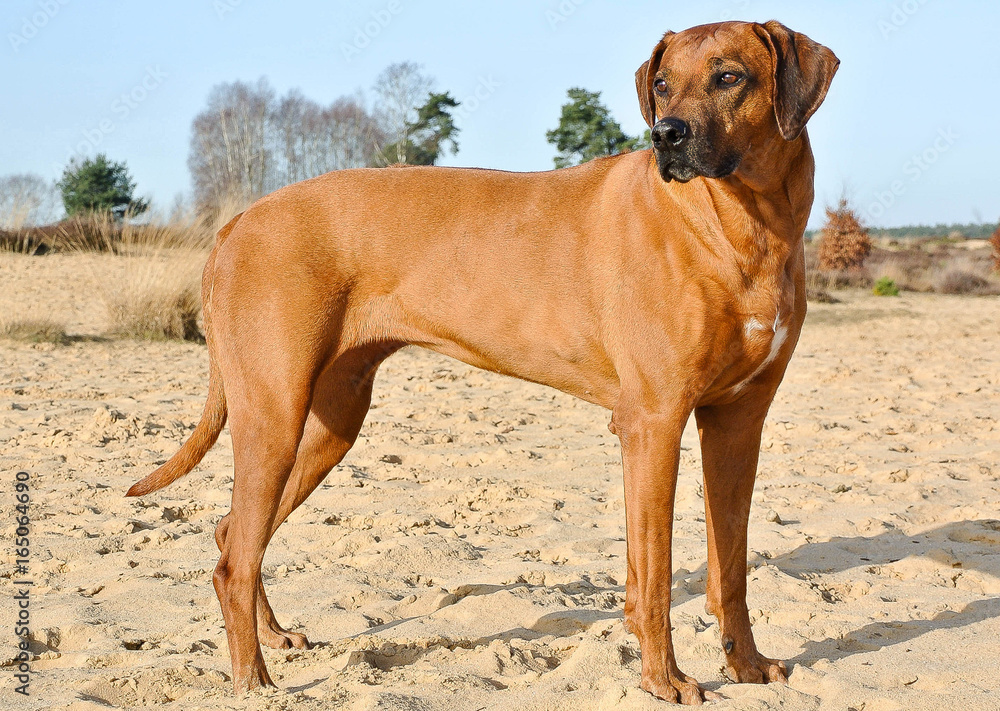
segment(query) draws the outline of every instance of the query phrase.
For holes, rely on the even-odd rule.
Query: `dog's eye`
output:
[[[726,72],[719,76],[719,84],[723,86],[733,86],[741,82],[744,77],[730,72]]]
[[[654,81],[653,87],[655,91],[660,94],[665,94],[667,91],[667,84],[666,80],[662,79],[658,79]]]

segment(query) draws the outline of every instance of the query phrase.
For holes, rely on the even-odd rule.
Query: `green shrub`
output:
[[[873,294],[877,296],[899,296],[900,291],[895,281],[888,277],[882,277],[876,281],[873,290]]]

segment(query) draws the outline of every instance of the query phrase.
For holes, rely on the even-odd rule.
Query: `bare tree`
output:
[[[386,134],[375,118],[365,108],[360,97],[340,97],[324,111],[323,121],[330,150],[329,161],[326,166],[328,170],[362,167],[372,165],[379,150],[386,140]]]
[[[276,155],[280,160],[279,172],[283,183],[288,184],[310,177],[309,172],[306,167],[309,157],[306,135],[306,126],[320,110],[319,105],[303,96],[298,89],[293,89],[278,102],[273,118],[273,126],[276,142]]]
[[[11,175],[0,178],[0,229],[15,230],[25,226],[34,226],[57,220],[61,213],[57,192],[54,185],[36,174],[25,173]]]
[[[374,90],[378,98],[376,114],[390,143],[396,146],[397,156],[386,156],[387,161],[403,163],[406,159],[406,148],[410,126],[416,122],[417,109],[426,99],[433,87],[433,80],[420,72],[420,65],[410,62],[403,62],[390,65],[377,77]]]
[[[338,169],[364,167],[372,164],[379,146],[384,142],[384,133],[365,107],[360,97],[341,97],[328,107],[324,108],[293,90],[279,102],[272,122],[276,145],[275,155],[279,158],[278,176],[284,185]]]
[[[207,108],[195,117],[189,159],[196,201],[200,207],[212,207],[234,198],[248,201],[257,198],[277,186],[274,178],[270,123],[275,109],[275,93],[263,77],[254,85],[242,82],[218,85],[211,91]]]
[[[373,166],[406,161],[409,133],[414,130],[421,105],[430,95],[432,80],[421,74],[417,64],[403,63],[390,66],[381,74],[375,89],[379,102],[374,112],[367,110],[362,94],[341,97],[325,107],[294,89],[279,99],[264,78],[253,84],[238,82],[216,85],[208,97],[208,106],[193,120],[189,162],[197,209],[215,212],[238,203],[246,203],[276,188],[338,169]],[[391,156],[383,155],[387,146]]]

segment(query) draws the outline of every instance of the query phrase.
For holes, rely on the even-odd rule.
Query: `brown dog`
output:
[[[675,664],[670,632],[671,532],[681,433],[692,412],[697,418],[703,455],[708,547],[707,609],[718,618],[730,675],[740,682],[784,681],[787,669],[756,650],[745,600],[748,519],[763,421],[799,335],[806,309],[802,236],[813,200],[813,157],[803,126],[825,97],[839,62],[831,51],[776,22],[714,24],[664,36],[635,75],[642,112],[651,129],[654,149],[598,160],[574,168],[535,174],[436,168],[354,170],[331,173],[280,190],[260,200],[222,229],[204,272],[203,296],[211,369],[205,414],[191,437],[170,461],[131,489],[129,495],[149,494],[192,470],[215,441],[229,414],[235,462],[231,512],[220,522],[216,537],[222,554],[213,579],[226,623],[236,692],[271,683],[258,645],[304,647],[307,639],[278,626],[259,578],[265,548],[274,531],[349,451],[368,411],[373,377],[383,359],[408,343],[423,346],[482,368],[542,383],[612,410],[610,429],[620,437],[623,455],[627,532],[626,623],[642,644],[642,688],[663,699],[699,704],[706,693]]]

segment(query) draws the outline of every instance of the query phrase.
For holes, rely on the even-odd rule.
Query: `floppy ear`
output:
[[[800,33],[796,33],[780,23],[772,20],[762,25],[754,24],[754,29],[771,51],[774,70],[774,88],[773,103],[778,124],[784,138],[790,141],[796,139],[802,132],[808,120],[824,101],[840,61],[831,50]]]
[[[641,112],[647,124],[652,128],[655,122],[655,102],[653,94],[653,82],[664,52],[666,48],[667,38],[675,33],[667,32],[654,49],[651,57],[640,66],[635,75],[636,86]]]

